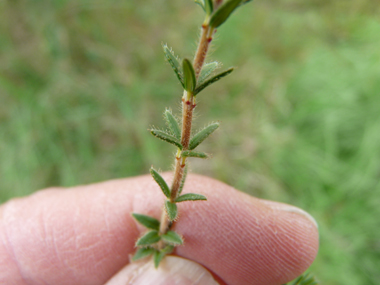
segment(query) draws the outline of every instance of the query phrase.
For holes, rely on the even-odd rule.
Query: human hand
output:
[[[149,175],[65,189],[46,189],[27,197],[12,200],[0,206],[0,284],[102,284],[118,273],[108,284],[213,284],[207,271],[200,264],[208,269],[219,283],[231,285],[282,284],[300,275],[314,261],[318,248],[318,230],[312,218],[300,209],[288,205],[257,199],[215,180],[200,175],[189,175],[184,191],[202,193],[208,198],[208,202],[183,202],[179,207],[180,220],[175,226],[175,231],[184,236],[185,244],[176,248],[175,257],[165,258],[157,272],[150,261],[130,263],[129,256],[135,251],[134,244],[144,229],[139,226],[131,216],[133,212],[160,217],[164,198],[157,185]],[[135,283],[128,283],[132,277]]]

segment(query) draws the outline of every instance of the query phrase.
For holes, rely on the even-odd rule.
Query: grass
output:
[[[380,64],[380,24],[377,18],[379,7],[371,0],[335,1],[316,1],[279,0],[252,2],[220,29],[216,45],[225,47],[214,51],[212,57],[223,61],[225,67],[233,65],[238,67],[234,74],[211,87],[209,92],[199,96],[197,125],[201,127],[208,121],[221,119],[221,129],[202,148],[215,149],[212,160],[191,163],[192,172],[207,174],[255,196],[290,203],[308,210],[319,221],[321,238],[320,252],[311,270],[323,284],[376,284],[380,278],[380,186],[379,182],[380,172]],[[160,122],[163,110],[171,105],[176,112],[181,89],[169,66],[164,63],[161,42],[166,42],[182,55],[192,55],[201,12],[191,1],[148,0],[139,6],[130,1],[84,1],[0,1],[0,50],[0,201],[28,194],[39,189],[52,186],[70,186],[148,173],[151,164],[166,170],[172,163],[172,149],[157,141],[145,130],[156,122]]]

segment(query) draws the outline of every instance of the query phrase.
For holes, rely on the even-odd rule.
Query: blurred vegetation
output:
[[[199,95],[197,123],[199,127],[212,120],[221,120],[222,127],[202,148],[207,151],[213,150],[214,159],[201,162],[194,160],[191,167],[193,172],[209,175],[255,196],[294,204],[309,211],[319,221],[321,240],[320,252],[311,270],[323,284],[377,284],[380,279],[380,73],[380,7],[375,0],[309,0],[257,0],[238,10],[228,23],[220,28],[216,41],[219,48],[214,50],[211,58],[223,61],[225,67],[233,65],[239,67],[232,75],[211,87],[209,92]],[[171,69],[164,61],[160,42],[166,42],[181,56],[192,56],[202,12],[191,0],[181,1],[148,0],[141,2],[118,0],[38,0],[34,1],[4,0],[0,2],[0,158],[0,202],[50,186],[69,186],[148,173],[151,164],[169,171],[173,149],[158,141],[145,130],[151,125],[163,126],[162,113],[167,106],[179,111],[180,87]]]

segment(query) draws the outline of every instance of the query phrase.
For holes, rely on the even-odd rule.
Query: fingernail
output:
[[[134,285],[165,285],[169,284],[174,285],[216,285],[218,284],[207,270],[197,263],[183,258],[172,256],[166,256],[161,262],[158,268],[155,268],[152,259],[144,262],[135,262],[130,264],[125,267],[110,280],[105,285],[119,285],[123,284]]]
[[[284,212],[294,213],[298,214],[306,218],[315,225],[318,230],[318,224],[314,217],[305,211],[297,207],[286,204],[275,202],[271,201],[263,200],[264,204],[275,210],[286,211]]]

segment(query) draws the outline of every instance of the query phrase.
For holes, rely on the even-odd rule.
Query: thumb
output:
[[[161,262],[159,268],[155,268],[152,260],[141,262],[134,262],[129,264],[122,269],[112,278],[105,285],[120,285],[124,284],[139,285],[173,285],[177,284],[186,285],[218,285],[210,273],[203,267],[197,263],[186,259],[174,256],[166,256]]]

